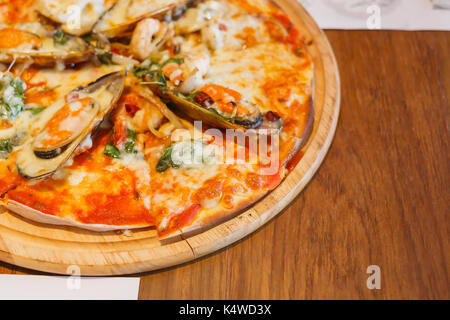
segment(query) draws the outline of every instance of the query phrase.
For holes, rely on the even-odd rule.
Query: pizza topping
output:
[[[4,119],[11,120],[15,119],[21,111],[25,109],[24,100],[24,92],[27,87],[23,80],[19,78],[14,77],[11,73],[7,72],[8,73],[0,73],[0,119]]]
[[[258,128],[263,129],[280,131],[283,127],[283,123],[281,117],[276,113],[272,111],[268,111],[263,117],[262,125]]]
[[[55,45],[65,45],[69,39],[66,35],[62,30],[58,30],[54,33],[53,38],[53,42],[54,40]]]
[[[216,113],[231,122],[242,126],[246,128],[253,128],[258,127],[262,120],[261,113],[257,107],[244,99],[241,93],[229,88],[214,84],[208,84],[201,87],[191,95],[194,101],[203,107]]]
[[[110,38],[120,37],[128,34],[144,17],[146,18],[159,17],[165,14],[167,20],[175,19],[184,11],[183,6],[190,1],[186,0],[175,0],[153,1],[141,1],[119,0],[106,12],[96,24],[93,30],[96,33],[101,33]]]
[[[36,50],[40,48],[42,44],[40,38],[32,33],[12,28],[5,28],[0,31],[0,48],[5,49],[13,49],[11,48],[26,50]]]
[[[9,155],[12,151],[13,150],[13,146],[12,139],[10,138],[8,139],[0,139],[0,159],[7,159]]]
[[[118,159],[122,158],[121,153],[122,155],[122,152],[130,154],[134,154],[138,152],[135,148],[136,140],[137,140],[137,136],[136,132],[132,130],[127,128],[126,131],[126,138],[122,140],[124,140],[124,142],[120,144],[123,147],[118,147],[114,142],[114,141],[110,139],[110,140],[105,147],[104,152],[105,155],[112,158]],[[114,140],[114,135],[113,133],[112,137]]]
[[[70,64],[85,61],[93,54],[92,48],[83,39],[66,34],[60,30],[53,30],[52,26],[43,25],[39,23],[31,23],[16,24],[0,30],[0,62],[10,63],[14,61],[19,62],[33,63],[39,65],[46,66],[62,64]]]
[[[133,55],[137,58],[143,60],[149,57],[152,52],[159,49],[167,40],[170,35],[170,30],[168,24],[155,19],[148,18],[143,20],[138,23],[133,33],[130,44],[131,51]]]
[[[170,168],[192,169],[201,167],[207,165],[217,164],[218,160],[216,156],[216,150],[214,146],[205,144],[203,142],[195,140],[185,140],[173,144],[164,151],[156,167],[157,172],[164,172]]]
[[[220,17],[227,9],[223,4],[218,1],[206,1],[203,3],[201,3],[196,7],[188,9],[184,15],[180,19],[176,21],[175,26],[177,32],[181,34],[186,34],[196,32],[201,30],[207,25],[209,21]]]
[[[64,147],[80,135],[86,126],[91,122],[98,112],[98,105],[95,100],[89,97],[86,97],[67,104],[55,113],[49,121],[44,129],[36,138],[33,145],[34,149],[38,151],[46,151]]]
[[[62,29],[71,34],[81,35],[89,32],[100,17],[103,12],[107,9],[108,5],[112,1],[105,0],[64,1],[44,0],[37,0],[35,7],[39,12],[39,13],[56,22],[62,24]],[[76,4],[77,12],[79,12],[81,19],[76,23],[74,23],[73,10],[70,5]]]
[[[17,155],[17,166],[20,174],[28,179],[42,178],[52,174],[73,156],[76,149],[100,124],[110,112],[122,93],[126,75],[122,72],[115,72],[100,78],[96,81],[86,86],[77,88],[69,94],[70,98],[63,97],[42,111],[40,115],[33,125],[31,132],[38,131],[37,135],[30,135]]]

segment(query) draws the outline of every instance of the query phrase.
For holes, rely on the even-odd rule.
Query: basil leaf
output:
[[[170,168],[177,168],[178,166],[172,162],[172,156],[173,146],[171,145],[164,151],[160,159],[157,164],[156,168],[156,172],[157,171],[161,173],[164,172]]]
[[[120,157],[120,152],[114,145],[108,144],[105,146],[104,153],[105,155],[110,157],[112,158],[119,159]]]
[[[69,38],[67,36],[62,30],[58,29],[54,34],[53,37],[54,43],[60,45],[64,45],[68,42]]]
[[[26,109],[32,113],[32,115],[36,115],[40,113],[47,108],[45,106],[41,106],[41,107],[32,108]]]

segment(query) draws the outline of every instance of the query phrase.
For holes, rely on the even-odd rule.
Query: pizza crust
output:
[[[215,212],[210,212],[202,213],[199,218],[195,220],[192,224],[181,229],[180,233],[184,239],[194,236],[212,228],[243,213],[243,211],[251,205],[257,202],[267,195],[271,191],[267,190],[251,198],[244,199],[232,209],[228,210],[219,210]]]

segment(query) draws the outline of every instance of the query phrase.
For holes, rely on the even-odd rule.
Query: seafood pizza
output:
[[[190,235],[227,219],[254,203],[279,185],[301,158],[313,126],[314,112],[312,102],[313,66],[301,33],[274,2],[267,0],[212,0],[200,1],[168,0],[11,0],[0,2],[0,204],[28,219],[49,224],[66,225],[97,231],[120,230],[149,227],[155,228],[161,239]]]

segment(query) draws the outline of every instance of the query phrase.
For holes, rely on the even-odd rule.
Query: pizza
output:
[[[175,239],[195,234],[234,216],[256,202],[278,186],[300,160],[313,126],[314,113],[312,101],[313,65],[301,33],[272,0],[213,0],[199,1],[167,0],[8,0],[0,4],[0,205],[30,220],[56,225],[64,225],[96,231],[125,230],[137,228],[155,228],[161,240]]]

